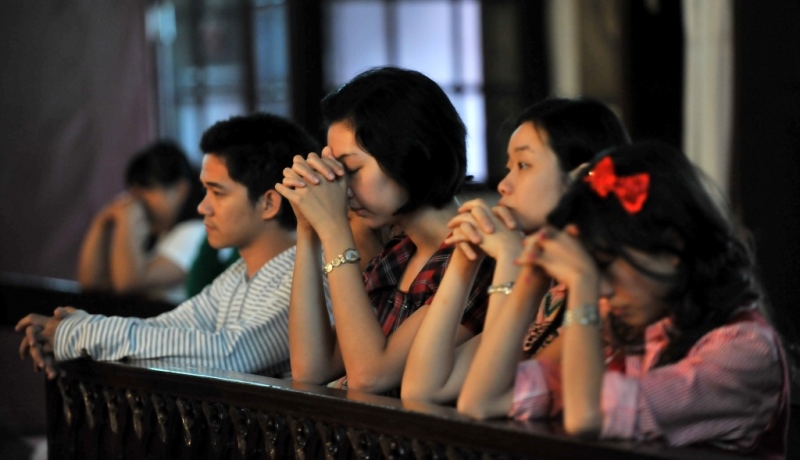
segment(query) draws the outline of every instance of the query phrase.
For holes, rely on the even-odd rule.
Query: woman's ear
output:
[[[276,217],[280,209],[282,197],[277,191],[270,189],[262,195],[257,204],[260,208],[262,219],[267,220]]]

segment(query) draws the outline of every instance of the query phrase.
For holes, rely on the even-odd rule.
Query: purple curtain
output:
[[[0,16],[0,214],[0,272],[12,272],[74,279],[78,253],[83,235],[93,214],[108,200],[123,189],[123,167],[134,151],[153,139],[155,134],[154,86],[144,27],[145,2],[138,0],[118,0],[109,2],[41,0],[33,1],[11,0],[4,2]]]

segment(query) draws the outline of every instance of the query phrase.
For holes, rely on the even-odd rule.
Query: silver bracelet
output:
[[[569,309],[565,312],[562,324],[562,327],[567,327],[576,324],[585,326],[590,325],[599,327],[602,323],[597,304],[584,304],[573,309]]]
[[[361,260],[360,254],[356,249],[352,248],[348,248],[341,254],[340,254],[330,262],[323,266],[323,273],[326,274],[330,273],[333,269],[341,265],[348,263],[356,263]]]
[[[514,285],[514,281],[510,281],[502,284],[492,285],[487,288],[487,296],[495,293],[510,294]]]

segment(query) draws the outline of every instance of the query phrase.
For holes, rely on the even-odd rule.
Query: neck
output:
[[[276,223],[274,227],[261,233],[259,237],[252,241],[246,246],[237,248],[247,268],[247,277],[249,279],[268,262],[278,255],[296,244],[296,236],[295,232],[284,229]]]
[[[455,200],[439,210],[431,207],[425,207],[417,210],[412,213],[402,217],[399,223],[400,226],[417,247],[417,252],[423,254],[433,254],[441,245],[444,240],[451,231],[447,226],[448,222],[458,214],[458,204]]]

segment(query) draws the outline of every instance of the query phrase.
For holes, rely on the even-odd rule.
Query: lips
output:
[[[628,311],[626,308],[619,306],[611,306],[610,309],[611,313],[615,316],[622,318],[628,315]]]

